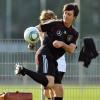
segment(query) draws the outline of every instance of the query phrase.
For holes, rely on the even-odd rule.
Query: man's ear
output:
[[[76,17],[75,18],[74,16],[73,21],[75,21]]]

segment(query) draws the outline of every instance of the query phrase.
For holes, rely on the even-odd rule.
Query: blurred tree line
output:
[[[42,9],[41,6],[41,1],[44,1],[42,0],[0,0],[0,38],[23,38],[23,33],[26,28],[30,26],[34,26],[38,24],[39,22],[39,16]],[[99,34],[100,20],[100,12],[99,14],[100,8],[99,6],[100,0],[80,0],[81,4],[80,2],[80,31],[82,36],[89,34]],[[75,1],[73,0],[45,0],[46,6],[46,7],[44,8],[53,10],[58,16],[58,18],[62,18],[62,9],[64,4],[69,3]],[[7,29],[11,32],[9,33],[8,31],[7,33]],[[11,30],[8,29],[11,28]],[[7,22],[8,19],[8,24]],[[12,27],[9,27],[10,26]]]
[[[98,34],[100,37],[99,33],[100,35],[100,15],[99,10],[100,12],[100,5],[99,7],[100,1],[100,0],[81,0],[81,4],[80,2],[81,6],[80,4],[81,8],[80,6],[81,11],[80,18],[81,22],[80,20],[81,23],[80,24],[81,35],[84,36],[89,34],[92,35],[96,36],[96,34],[99,39]]]

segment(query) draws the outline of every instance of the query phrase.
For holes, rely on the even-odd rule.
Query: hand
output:
[[[33,49],[34,48],[34,44],[29,43],[28,45],[28,49]]]
[[[56,40],[53,42],[53,46],[56,48],[61,48],[63,46],[63,42],[61,41]]]

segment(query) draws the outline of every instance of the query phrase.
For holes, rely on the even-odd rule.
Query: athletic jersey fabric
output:
[[[65,27],[65,26],[62,20],[57,20],[55,21],[51,21],[44,24],[41,24],[41,28],[42,32],[46,32],[47,34],[44,39],[43,44],[44,45],[42,49],[41,50],[42,53],[46,53],[46,51],[48,55],[49,53],[53,58],[54,59],[56,60],[62,56],[65,52],[63,48],[56,48],[52,45],[53,43],[53,41],[57,40],[62,41],[67,44],[70,45],[68,44],[72,43],[76,44],[76,41],[78,37],[78,33],[72,26],[69,28]]]

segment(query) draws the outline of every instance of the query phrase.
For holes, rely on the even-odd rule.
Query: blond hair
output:
[[[53,11],[49,10],[43,10],[40,15],[39,19],[41,23],[45,23],[43,22],[54,19],[57,19],[57,17]]]

